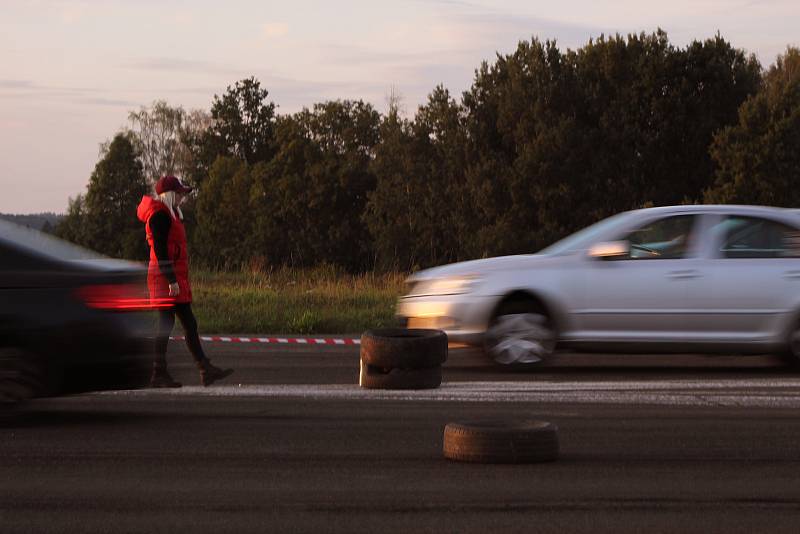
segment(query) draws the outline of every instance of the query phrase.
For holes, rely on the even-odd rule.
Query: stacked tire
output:
[[[361,387],[371,389],[433,389],[441,386],[442,376],[442,364],[447,360],[447,336],[443,331],[426,329],[395,329],[370,330],[364,333],[361,338],[359,383]]]

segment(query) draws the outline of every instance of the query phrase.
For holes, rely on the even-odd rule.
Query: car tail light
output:
[[[146,288],[130,284],[116,284],[112,285],[95,285],[82,287],[77,292],[82,301],[90,308],[113,311],[144,311],[168,308],[175,304],[175,299],[171,297],[152,299],[149,296]]]

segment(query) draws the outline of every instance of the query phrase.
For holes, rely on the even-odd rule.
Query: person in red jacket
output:
[[[138,218],[145,224],[146,238],[150,248],[150,256],[148,272],[148,285],[151,301],[162,303],[166,301],[175,303],[170,308],[160,309],[156,338],[155,357],[150,385],[157,388],[176,388],[182,385],[171,377],[167,369],[166,354],[168,341],[177,315],[184,327],[186,343],[199,369],[202,386],[207,386],[218,380],[228,376],[234,371],[230,369],[224,370],[214,366],[205,355],[199,339],[197,322],[191,308],[192,294],[189,278],[188,257],[186,236],[180,205],[184,198],[192,189],[173,176],[166,176],[159,179],[155,187],[158,199],[144,195],[137,209]]]

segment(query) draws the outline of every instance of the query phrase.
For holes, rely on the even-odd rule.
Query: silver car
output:
[[[584,229],[535,254],[499,257],[457,263],[417,272],[408,279],[407,293],[399,300],[397,312],[409,328],[434,328],[446,331],[450,341],[483,346],[490,357],[500,364],[524,364],[537,362],[559,347],[589,350],[752,353],[778,352],[800,362],[800,210],[752,206],[711,206],[696,205],[644,209],[621,213]]]

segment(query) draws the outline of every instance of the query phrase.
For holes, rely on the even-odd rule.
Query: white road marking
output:
[[[431,390],[369,390],[360,388],[357,384],[347,385],[218,385],[207,388],[192,386],[175,389],[152,389],[97,393],[93,395],[153,396],[258,397],[346,400],[450,401],[471,402],[506,402],[569,403],[648,405],[800,408],[800,379],[756,379],[752,380],[692,380],[613,382],[445,382],[440,388]]]

